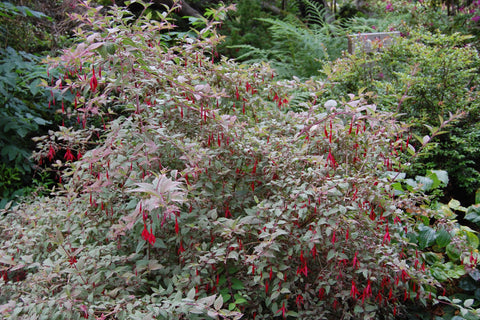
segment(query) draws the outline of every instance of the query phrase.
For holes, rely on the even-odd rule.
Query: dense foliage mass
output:
[[[32,138],[46,133],[49,126],[55,127],[59,120],[55,113],[57,108],[55,104],[57,92],[41,85],[42,81],[50,81],[57,74],[53,71],[47,73],[47,64],[43,62],[45,52],[50,51],[65,43],[65,31],[71,23],[63,23],[64,11],[72,8],[68,5],[72,1],[56,2],[44,1],[0,1],[0,39],[1,43],[0,54],[0,209],[10,201],[33,192],[42,192],[54,183],[49,173],[40,171],[38,165],[32,161],[32,151],[36,148]],[[48,16],[43,12],[48,12],[52,17]]]
[[[279,80],[268,64],[241,65],[215,54],[219,38],[216,29],[227,9],[210,10],[197,35],[175,33],[167,12],[158,22],[145,15],[135,18],[127,11],[113,6],[108,16],[91,7],[85,15],[76,17],[83,25],[77,32],[78,42],[53,63],[61,75],[55,82],[55,89],[64,94],[64,103],[58,111],[70,125],[37,139],[40,149],[35,154],[36,161],[50,162],[55,170],[61,169],[63,186],[50,197],[40,198],[9,209],[0,221],[0,261],[2,268],[0,313],[5,317],[129,319],[162,318],[237,318],[268,319],[276,317],[355,319],[391,319],[404,314],[407,303],[427,305],[445,296],[445,281],[476,272],[478,238],[471,229],[457,225],[452,209],[461,208],[454,202],[431,210],[423,193],[447,184],[446,172],[432,170],[412,181],[403,173],[417,154],[409,133],[390,112],[381,111],[363,95],[332,99],[323,81]],[[473,319],[478,313],[469,299],[461,303],[461,313]],[[431,137],[438,135],[457,115],[452,115]],[[428,136],[422,139],[420,150],[431,140]],[[429,252],[435,244],[437,254]],[[475,209],[470,216],[475,221]]]
[[[464,194],[473,195],[479,187],[478,146],[475,138],[478,134],[477,124],[479,117],[478,69],[480,65],[480,60],[477,50],[468,43],[473,38],[456,33],[450,35],[440,34],[439,32],[431,33],[424,29],[422,31],[403,28],[404,35],[408,33],[409,37],[398,37],[388,50],[382,50],[371,53],[359,52],[345,57],[325,66],[323,70],[335,87],[333,91],[339,94],[346,91],[356,91],[361,89],[372,93],[371,101],[381,105],[382,109],[403,114],[401,120],[412,125],[413,132],[419,135],[430,134],[431,128],[439,125],[439,119],[447,117],[449,112],[466,111],[469,115],[456,125],[451,134],[441,137],[438,144],[420,163],[422,172],[426,168],[447,170],[453,184],[459,191],[450,190],[455,197]]]

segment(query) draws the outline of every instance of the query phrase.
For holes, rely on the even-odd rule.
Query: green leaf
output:
[[[449,244],[448,244],[446,248],[446,252],[449,258],[453,261],[458,261],[461,255],[461,253],[459,249],[455,247],[455,245],[451,243]]]
[[[475,249],[477,249],[480,243],[479,244],[479,240],[476,234],[470,231],[466,231],[466,236],[468,244]]]
[[[232,283],[232,289],[239,290],[241,290],[245,288],[244,284],[239,280],[235,278],[234,277],[231,281]]]
[[[436,234],[435,230],[430,227],[422,225],[419,226],[419,231],[418,242],[420,249],[423,249],[432,245],[435,243],[436,235]]]
[[[440,186],[445,186],[448,184],[449,180],[448,176],[448,172],[443,170],[427,170],[427,177],[433,180],[432,190],[433,189],[437,188]]]
[[[460,201],[456,200],[457,199],[453,199],[449,201],[448,205],[451,209],[465,212],[468,210],[464,207],[462,207]]]
[[[440,229],[437,233],[436,235],[436,239],[435,240],[437,245],[441,248],[446,247],[450,242],[452,237],[450,233],[444,229]]]
[[[416,176],[415,179],[417,183],[421,185],[421,190],[423,191],[427,191],[431,190],[434,183],[432,179],[427,177],[421,176]]]
[[[480,222],[480,205],[472,205],[474,206],[470,206],[467,210],[467,214],[465,215],[465,219],[474,223],[479,224]]]

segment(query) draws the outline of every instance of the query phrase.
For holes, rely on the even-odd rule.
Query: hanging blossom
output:
[[[64,156],[64,159],[67,161],[73,161],[75,160],[75,156],[74,156],[69,148],[68,148]]]
[[[48,158],[51,162],[55,156],[56,153],[55,150],[51,144],[49,150],[48,154]]]
[[[142,232],[142,238],[146,241],[150,243],[151,245],[155,245],[154,244],[156,240],[155,235],[154,237],[152,230],[152,226],[150,229],[150,233],[148,230],[146,224],[144,224],[144,228]]]
[[[95,73],[95,70],[93,66],[92,69],[92,73],[93,73],[91,78],[90,81],[90,87],[92,92],[95,92],[97,87],[98,83]]]

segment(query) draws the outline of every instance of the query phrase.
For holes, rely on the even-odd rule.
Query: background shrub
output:
[[[387,49],[371,54],[360,53],[356,55],[347,56],[325,67],[324,71],[329,79],[334,85],[334,92],[356,92],[361,89],[374,93],[371,99],[384,109],[403,114],[400,119],[412,125],[412,133],[424,137],[434,127],[438,126],[440,117],[445,118],[451,113],[461,110],[468,112],[468,116],[453,129],[452,133],[441,137],[438,145],[433,152],[422,160],[413,172],[417,174],[424,172],[424,167],[448,170],[452,184],[457,190],[452,190],[452,196],[472,203],[472,197],[479,185],[477,166],[475,133],[478,120],[478,89],[476,85],[478,78],[479,57],[476,49],[468,44],[472,37],[459,34],[446,35],[437,33],[432,34],[424,30],[420,32],[409,29],[401,31],[410,36],[396,39],[395,44]],[[470,199],[465,198],[464,194],[470,194]]]

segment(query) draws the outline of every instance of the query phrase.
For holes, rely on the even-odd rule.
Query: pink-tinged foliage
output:
[[[182,318],[269,319],[275,317],[309,319],[365,319],[373,313],[388,320],[403,309],[404,297],[425,303],[430,295],[435,296],[440,285],[422,265],[427,260],[406,237],[414,229],[408,211],[425,199],[418,193],[395,194],[392,185],[405,166],[406,149],[400,150],[406,131],[391,114],[377,110],[362,96],[353,95],[329,113],[318,102],[326,93],[325,84],[314,80],[277,81],[269,65],[245,67],[223,58],[214,64],[210,55],[219,39],[214,28],[220,21],[207,21],[196,39],[188,37],[167,44],[167,31],[173,27],[169,20],[124,22],[127,12],[115,7],[108,17],[93,9],[81,19],[88,27],[79,33],[82,41],[56,61],[61,66],[76,73],[63,90],[78,90],[78,107],[72,117],[89,121],[107,119],[103,130],[95,131],[66,129],[49,139],[60,144],[68,140],[71,150],[85,150],[76,162],[68,162],[64,187],[51,198],[45,198],[20,206],[0,222],[2,263],[9,269],[26,268],[29,283],[3,282],[1,312],[6,316],[15,308],[24,317],[36,315],[39,305],[48,306],[60,318],[97,317]],[[92,69],[102,70],[102,85],[91,86]],[[210,11],[213,17],[225,16],[225,8]],[[231,108],[239,100],[246,108]],[[299,105],[296,94],[307,98]]]

